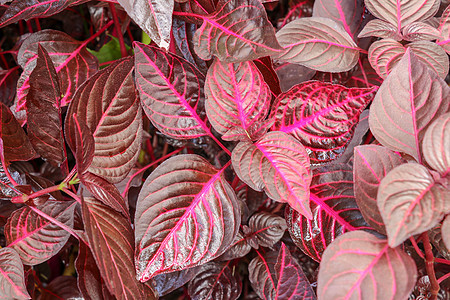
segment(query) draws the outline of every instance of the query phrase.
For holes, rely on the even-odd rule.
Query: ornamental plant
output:
[[[0,299],[12,299],[448,299],[450,295],[450,89],[446,80],[449,71],[450,9],[445,0],[99,0],[0,0],[0,109],[0,226]]]

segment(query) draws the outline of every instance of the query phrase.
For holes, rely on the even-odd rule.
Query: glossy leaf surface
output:
[[[305,148],[296,139],[283,132],[273,131],[268,133],[261,139],[255,143],[247,142],[240,142],[234,149],[232,153],[232,162],[234,170],[241,180],[257,191],[264,190],[269,197],[278,202],[286,202],[297,211],[308,218],[312,217],[309,205],[309,186],[311,181],[310,166],[309,158]]]
[[[25,285],[24,270],[22,262],[19,256],[15,250],[9,247],[4,248],[0,249],[0,290],[2,295],[1,298],[6,299],[15,299],[20,300],[27,299],[31,299]]]
[[[202,25],[196,32],[194,37],[195,51],[201,59],[208,60],[215,56],[221,61],[227,63],[244,62],[242,61],[253,60],[265,56],[272,55],[282,50],[275,36],[275,32],[273,27],[268,20],[264,7],[259,0],[219,0],[215,13],[202,17],[203,21]]]
[[[249,219],[248,226],[250,231],[247,235],[247,239],[251,238],[255,240],[257,246],[267,247],[271,247],[281,239],[285,232],[287,228],[286,221],[281,217],[265,212],[259,212],[252,215],[253,216]]]
[[[77,280],[74,276],[62,275],[64,276],[59,276],[52,280],[45,288],[42,292],[38,299],[39,300],[43,300],[66,299],[78,299],[82,296],[77,286]]]
[[[417,275],[417,270],[413,259],[399,248],[390,248],[385,240],[381,240],[369,233],[361,231],[347,233],[337,238],[325,251],[318,276],[318,299],[365,299],[382,300],[407,299],[416,283]]]
[[[360,114],[368,104],[373,99],[375,88],[347,88],[340,85],[317,81],[309,81],[295,86],[287,92],[279,95],[275,101],[272,116],[276,119],[272,129],[282,131],[290,134],[302,143],[308,151],[312,162],[317,163],[331,161],[344,152],[345,148],[351,139]]]
[[[180,155],[165,161],[148,177],[139,195],[135,214],[136,238],[136,267],[139,280],[146,281],[158,274],[179,270],[205,263],[222,254],[232,243],[237,233],[240,222],[240,214],[236,196],[223,176],[224,169],[218,170],[212,166],[202,157],[195,155]]]
[[[74,135],[71,140],[74,141],[75,149],[71,149],[75,151],[75,158],[77,166],[77,172],[81,175],[85,173],[88,169],[92,162],[94,157],[95,145],[95,141],[92,133],[90,129],[83,120],[79,119],[77,115],[73,114],[72,116],[68,118],[67,124],[66,131],[69,127],[73,131]]]
[[[443,175],[450,174],[450,113],[446,113],[438,118],[430,125],[425,133],[423,141],[423,154],[426,161],[432,168],[438,172]]]
[[[436,119],[449,110],[450,100],[450,89],[444,81],[434,72],[421,63],[417,57],[408,50],[396,67],[380,87],[371,106],[369,117],[370,128],[375,137],[385,146],[392,150],[404,152],[412,156],[420,162],[421,158],[421,145],[426,128]]]
[[[196,276],[198,272],[200,267],[195,267],[193,268],[184,269],[180,271],[176,271],[169,273],[160,274],[154,277],[153,278],[155,289],[158,293],[160,297],[164,296],[181,287],[192,280]]]

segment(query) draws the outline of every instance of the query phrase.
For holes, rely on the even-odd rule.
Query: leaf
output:
[[[439,0],[411,0],[405,1],[383,0],[365,0],[366,8],[376,17],[395,25],[399,31],[406,26],[416,21],[425,20],[435,15],[439,8],[440,2]]]
[[[440,38],[436,40],[436,43],[442,47],[447,53],[450,53],[450,5],[445,8],[445,9],[440,19],[438,30],[440,33]]]
[[[65,299],[81,299],[81,294],[77,286],[77,279],[73,276],[67,276],[59,276],[54,279],[43,289],[41,294],[37,300],[44,300]]]
[[[202,26],[197,30],[194,36],[194,49],[198,56],[204,60],[208,60],[215,56],[222,62],[227,63],[234,63],[241,62],[275,54],[282,50],[275,36],[275,32],[267,17],[264,7],[259,0],[219,0],[217,7],[216,12],[210,15],[202,16],[203,22]]]
[[[447,216],[444,220],[441,227],[442,237],[447,249],[450,249],[450,216]]]
[[[216,59],[210,67],[206,76],[205,88],[206,102],[205,108],[209,120],[216,131],[221,134],[223,139],[230,141],[255,140],[261,137],[267,130],[270,125],[264,121],[269,111],[271,99],[270,89],[264,81],[263,77],[254,63],[250,61],[240,63],[232,64],[223,63]]]
[[[172,15],[174,7],[174,0],[117,0],[117,1],[140,28],[161,48],[168,50],[170,42],[170,32],[172,24]]]
[[[355,195],[356,201],[365,220],[375,229],[382,234],[386,234],[386,229],[377,205],[377,195],[381,180],[394,168],[402,164],[400,156],[384,147],[373,145],[363,145],[355,148],[354,153],[354,173]]]
[[[35,158],[36,154],[29,139],[20,125],[13,115],[9,108],[4,104],[0,103],[1,116],[1,120],[0,137],[2,142],[0,155],[4,155],[5,160],[6,162],[13,161],[24,161],[29,160]]]
[[[259,297],[263,299],[293,299],[316,300],[314,292],[301,268],[295,259],[291,255],[287,247],[282,243],[280,251],[271,251],[262,256],[259,252],[257,257],[252,260],[249,265],[249,278],[253,288]]]
[[[407,299],[415,286],[417,278],[417,269],[414,260],[399,248],[390,248],[385,240],[381,240],[369,233],[361,231],[347,233],[339,237],[326,249],[319,269],[317,293],[319,299],[377,299],[381,300],[390,299]]]
[[[280,81],[280,85],[282,92],[286,92],[290,89],[297,84],[307,81],[311,79],[316,75],[316,71],[306,67],[299,64],[288,63],[286,62],[277,61],[275,64],[275,70]]]
[[[148,280],[155,275],[183,269],[206,263],[219,256],[230,246],[238,231],[240,223],[240,214],[236,196],[224,177],[223,173],[225,169],[217,170],[203,158],[197,155],[178,155],[167,160],[154,170],[145,182],[138,198],[135,217],[136,253],[136,267],[139,280],[143,282]]]
[[[278,130],[290,134],[302,143],[308,151],[312,162],[317,163],[330,161],[342,154],[352,137],[360,115],[364,109],[373,98],[376,87],[370,88],[347,88],[343,86],[319,81],[308,81],[295,86],[287,92],[279,95],[275,101],[271,116],[276,120],[271,130]]]
[[[19,256],[15,250],[6,246],[5,248],[0,249],[0,289],[2,296],[0,296],[1,299],[16,299],[20,300],[25,299],[31,299],[25,285],[24,270],[22,262]]]
[[[278,96],[281,92],[280,81],[274,68],[274,66],[272,60],[268,55],[267,57],[263,57],[255,60],[253,62],[256,66],[260,72],[270,89],[273,96],[274,97]]]
[[[122,57],[120,48],[120,44],[119,39],[113,36],[108,34],[109,39],[111,40],[106,43],[97,51],[92,50],[88,48],[87,49],[88,51],[98,59],[99,64],[104,66],[104,63],[109,63],[116,60],[120,59]],[[127,45],[125,45],[127,52],[131,48]],[[102,26],[98,27],[101,28]]]
[[[16,90],[17,81],[19,77],[19,66],[17,66],[7,70],[0,70],[0,99],[5,105],[9,106],[13,104],[15,96]]]
[[[120,299],[157,299],[156,295],[147,286],[140,283],[136,280],[136,276],[133,257],[134,251],[134,246],[133,231],[129,220],[113,209],[106,206],[96,199],[92,197],[86,197],[82,203],[83,220],[90,247],[103,279],[110,293]]]
[[[57,75],[53,64],[46,50],[39,44],[38,47],[38,56],[36,60],[36,65],[30,75],[29,80],[30,88],[28,94],[26,105],[28,128],[28,135],[33,146],[43,159],[47,160],[56,167],[60,166],[66,158],[65,151],[64,141],[61,122],[60,99],[61,94]]]
[[[309,187],[311,180],[310,163],[308,155],[305,148],[296,140],[292,137],[282,132],[273,131],[268,133],[261,139],[255,143],[247,142],[240,142],[234,149],[232,153],[232,162],[234,170],[241,180],[257,191],[264,190],[269,197],[274,200],[282,203],[286,202],[293,208],[310,219],[312,217],[309,205]]]
[[[38,54],[38,46],[39,44],[51,54],[51,58],[59,78],[60,87],[62,95],[61,102],[61,106],[65,106],[70,102],[77,88],[97,71],[98,65],[97,59],[86,50],[85,44],[74,39],[63,32],[47,29],[29,35],[23,42],[18,52],[17,59],[18,63],[24,70],[19,79],[17,86],[17,105],[16,112],[24,108],[29,88],[29,76],[36,65]]]
[[[75,113],[78,120],[86,124],[93,134],[95,145],[94,157],[87,170],[92,173],[113,183],[117,183],[124,179],[134,165],[138,157],[142,138],[142,118],[138,95],[135,90],[133,75],[134,63],[132,56],[114,62],[106,68],[101,70],[94,75],[78,89],[69,107],[65,123],[66,139],[73,152],[76,150],[74,138],[76,134],[72,118]]]
[[[265,212],[256,212],[249,220],[248,225],[250,232],[248,233],[246,239],[251,238],[256,240],[257,246],[267,247],[271,247],[281,239],[285,232],[287,228],[286,221],[281,217]]]
[[[439,46],[432,42],[426,41],[417,41],[411,43],[407,45],[418,58],[427,65],[431,66],[431,67],[441,78],[445,79],[449,71],[449,59],[444,50]]]
[[[193,267],[195,268],[184,269],[180,271],[177,271],[169,273],[160,274],[154,277],[153,278],[154,286],[160,297],[162,297],[183,286],[187,283],[191,281],[197,274],[200,267]]]
[[[46,261],[59,252],[69,239],[70,235],[67,231],[35,212],[29,207],[23,207],[13,212],[5,226],[5,235],[8,247],[15,249],[25,265],[36,265]],[[73,227],[74,219],[74,211],[77,203],[74,201],[47,201],[42,205],[37,207],[38,210],[68,227]]]
[[[67,121],[70,127],[66,127],[66,131],[70,128],[73,132],[74,136],[70,138],[74,139],[75,149],[73,149],[77,166],[77,171],[80,176],[84,174],[88,169],[92,162],[94,157],[95,146],[95,142],[94,137],[91,131],[83,120],[79,120],[78,116],[76,114],[72,114]]]
[[[422,233],[432,228],[441,221],[445,214],[450,212],[450,205],[447,200],[449,199],[450,195],[449,191],[444,184],[434,180],[433,175],[422,165],[415,163],[408,163],[396,167],[385,176],[381,181],[377,197],[377,204],[385,225],[388,237],[390,247],[396,247],[413,235]]]
[[[234,300],[239,298],[242,288],[242,280],[237,276],[238,272],[234,272],[229,266],[229,263],[218,263],[212,262],[202,266],[196,276],[190,282],[188,286],[188,293],[191,299],[195,300],[210,299],[221,299]]]
[[[370,37],[373,36],[385,39],[391,39],[397,41],[402,41],[403,37],[397,30],[396,26],[388,22],[378,19],[373,19],[368,22],[361,31],[358,35],[358,38]]]
[[[286,208],[285,215],[290,235],[295,244],[307,255],[318,262],[322,259],[322,255],[327,246],[335,240],[335,238],[346,232],[359,229],[366,230],[372,230],[365,221],[356,203],[353,191],[353,176],[351,167],[344,164],[331,164],[314,170],[314,175],[312,180],[310,193],[311,208],[313,216],[313,220],[308,220],[290,208]]]
[[[450,89],[444,81],[434,72],[430,70],[408,49],[404,56],[380,87],[371,106],[369,117],[370,129],[378,141],[391,150],[404,152],[412,156],[420,162],[422,152],[420,148],[426,129],[435,119],[449,110],[450,100]]]
[[[315,17],[296,19],[289,23],[276,33],[276,37],[281,46],[286,50],[275,56],[276,58],[287,62],[300,64],[319,71],[328,72],[341,72],[350,70],[357,64],[359,56],[359,51],[357,46],[350,36],[341,25],[330,19]]]
[[[252,248],[249,244],[246,237],[245,238],[243,234],[240,230],[236,235],[235,239],[232,244],[223,255],[222,255],[216,260],[219,261],[228,261],[233,259],[240,258],[245,256],[250,252]]]
[[[443,176],[450,173],[450,113],[446,113],[434,121],[428,128],[425,133],[423,140],[423,154],[426,161],[433,169],[439,172]]]
[[[203,93],[204,79],[204,75],[193,66],[185,60],[175,55],[163,51],[155,47],[149,46],[139,43],[135,43],[134,48],[135,54],[136,84],[145,113],[155,127],[164,134],[175,139],[191,139],[206,135],[213,136],[209,128],[206,123],[206,116],[204,110],[204,97]]]
[[[4,166],[0,163],[0,199],[3,200],[12,200],[10,199],[19,195],[10,181],[8,177],[5,172]],[[21,176],[19,172],[15,171],[12,170],[8,168],[10,174],[13,179],[20,185],[24,185],[25,181],[23,177]],[[0,203],[2,202],[1,200]]]
[[[403,34],[403,38],[408,41],[412,41],[429,40],[429,41],[438,39],[440,37],[440,33],[437,29],[426,23],[422,22],[414,22],[403,28],[402,32]]]

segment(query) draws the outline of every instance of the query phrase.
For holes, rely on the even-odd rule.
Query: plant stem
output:
[[[419,248],[417,243],[415,239],[412,237],[410,237],[410,240],[417,254],[423,259],[425,259],[424,255],[420,248]]]
[[[434,267],[435,258],[434,257],[431,246],[428,234],[428,232],[426,232],[422,234],[422,241],[424,246],[425,252],[425,263],[426,269],[431,285],[431,300],[437,300],[437,296],[440,288],[436,278]]]
[[[450,273],[448,273],[444,275],[437,280],[438,284],[440,284],[445,280],[449,278],[450,278]]]
[[[62,191],[70,196],[79,203],[81,204],[81,199],[74,193],[67,188],[63,188]]]
[[[117,34],[117,38],[119,39],[120,48],[121,52],[121,56],[124,57],[128,56],[124,41],[121,31],[120,25],[116,10],[114,4],[110,3],[109,2],[109,7],[111,11],[113,18],[114,23]]]

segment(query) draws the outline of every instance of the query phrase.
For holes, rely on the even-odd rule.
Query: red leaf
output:
[[[80,291],[78,290],[77,283],[77,279],[73,276],[59,276],[52,280],[46,287],[42,289],[42,293],[39,297],[39,300],[46,300],[67,299],[80,299],[81,295]]]
[[[36,265],[46,261],[59,252],[66,243],[70,236],[68,232],[32,210],[30,207],[22,207],[14,212],[10,217],[5,227],[5,234],[7,245],[17,251],[24,264],[29,265]],[[37,207],[38,210],[69,227],[73,227],[75,207],[77,203],[74,201],[47,201],[42,205]]]
[[[323,252],[334,239],[345,232],[361,229],[369,230],[371,229],[365,221],[358,208],[353,193],[353,175],[350,167],[343,164],[337,164],[315,169],[313,179],[311,185],[311,196],[310,196],[313,219],[309,220],[291,209],[286,207],[285,217],[288,225],[288,229],[292,239],[297,246],[306,254],[313,259],[317,261],[321,260]]]
[[[417,277],[417,269],[414,260],[399,248],[391,249],[385,240],[381,240],[369,233],[361,231],[347,233],[339,237],[326,249],[319,269],[317,293],[319,299],[407,299],[415,286]]]
[[[270,125],[265,120],[268,113],[271,100],[270,90],[268,86],[264,81],[263,77],[254,63],[250,61],[240,63],[232,64],[223,63],[216,59],[210,67],[206,76],[205,88],[206,100],[206,112],[209,120],[216,131],[221,134],[224,140],[235,141],[255,140],[260,138],[267,130]]]
[[[268,196],[274,200],[282,203],[286,202],[292,207],[300,213],[304,215],[309,219],[312,217],[309,205],[309,187],[311,179],[309,158],[304,146],[286,133],[273,131],[268,133],[261,139],[255,143],[249,142],[240,142],[234,149],[232,153],[232,161],[234,170],[241,180],[257,191],[265,191]]]
[[[271,129],[289,133],[303,144],[307,150],[313,163],[329,162],[342,154],[350,141],[359,119],[359,115],[373,98],[376,87],[370,88],[347,88],[340,85],[316,81],[309,81],[304,83],[297,85],[285,93],[280,94],[276,100],[271,116],[275,118],[275,123]]]
[[[74,137],[70,137],[74,140],[75,146],[74,153],[77,166],[77,171],[80,177],[87,171],[92,162],[94,157],[95,145],[95,141],[92,133],[83,120],[79,120],[78,116],[73,113],[72,118],[68,119],[72,124],[66,127],[66,131],[73,130]]]
[[[8,70],[0,70],[0,98],[3,103],[8,106],[12,105],[14,101],[16,90],[17,81],[19,77],[19,66],[14,67]]]
[[[377,194],[381,180],[394,168],[402,164],[400,156],[389,150],[384,147],[373,145],[363,145],[355,148],[354,153],[354,172],[355,194],[356,201],[366,221],[375,229],[382,234],[386,234],[386,230],[377,205]]]
[[[423,140],[423,154],[426,161],[433,169],[439,172],[443,177],[450,173],[450,113],[446,113],[434,121],[428,128],[425,133]]]
[[[28,135],[33,146],[43,159],[47,160],[56,167],[60,166],[66,158],[65,151],[64,140],[62,130],[60,104],[60,98],[61,94],[57,75],[53,64],[46,50],[39,44],[38,47],[38,56],[36,60],[36,65],[30,75],[29,80],[30,87],[27,98],[26,106],[28,126]]]
[[[231,244],[237,234],[240,222],[240,214],[236,196],[224,177],[223,173],[226,167],[218,170],[213,167],[203,158],[197,155],[178,155],[167,160],[154,170],[152,174],[146,180],[138,198],[135,217],[136,253],[136,267],[139,280],[146,281],[158,274],[166,273],[191,267],[205,263],[221,255]]]
[[[241,62],[275,54],[282,50],[276,39],[274,29],[268,20],[264,7],[259,0],[219,0],[216,11],[213,15],[202,16],[203,22],[202,26],[197,30],[194,37],[195,51],[199,57],[205,60],[210,60],[214,54],[220,61],[226,63],[232,63]]]
[[[31,298],[27,291],[25,284],[24,272],[24,268],[19,256],[15,250],[6,246],[5,248],[0,249],[0,289],[3,299],[15,299],[20,300],[27,299],[31,299]]]
[[[383,218],[387,233],[390,247],[396,247],[413,235],[422,233],[432,228],[440,222],[446,213],[450,213],[450,204],[447,199],[450,199],[450,193],[446,184],[435,181],[432,174],[422,165],[415,163],[408,163],[396,167],[385,176],[382,180],[378,191],[377,202],[379,210]]]
[[[281,90],[280,81],[276,72],[273,65],[272,59],[268,56],[267,57],[263,57],[255,60],[253,62],[259,70],[263,76],[264,80],[268,85],[272,93],[273,97],[277,97],[281,92]]]
[[[381,86],[376,95],[370,109],[369,120],[370,129],[378,141],[392,150],[404,152],[412,156],[418,161],[422,160],[421,144],[427,127],[440,116],[449,110],[450,102],[450,89],[447,85],[438,75],[419,61],[419,59],[408,49],[404,56]]]
[[[95,143],[94,157],[87,171],[103,178],[113,183],[117,183],[124,179],[134,165],[138,157],[142,138],[142,115],[138,96],[136,92],[133,78],[134,62],[132,56],[117,61],[96,73],[78,89],[69,107],[65,123],[66,138],[73,152],[76,150],[74,138],[76,134],[72,121],[73,115],[76,114],[78,120],[84,122],[92,133]]]

